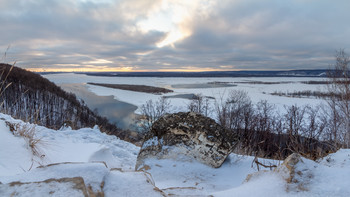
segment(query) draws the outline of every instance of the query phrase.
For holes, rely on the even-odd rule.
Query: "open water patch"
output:
[[[137,108],[137,106],[124,102],[114,99],[114,96],[99,96],[89,90],[86,84],[80,83],[75,83],[73,84],[61,84],[60,86],[66,91],[74,93],[78,99],[82,99],[89,108],[100,115],[106,117],[111,123],[116,124],[119,128],[126,129],[130,128],[132,126],[137,115],[134,113]]]

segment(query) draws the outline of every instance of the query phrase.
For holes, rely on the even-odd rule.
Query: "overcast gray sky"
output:
[[[10,63],[16,60],[19,67],[42,71],[63,70],[86,71],[107,71],[111,70],[134,71],[178,71],[241,70],[310,69],[327,68],[333,62],[335,50],[343,48],[350,53],[350,0],[188,0],[128,0],[0,0],[0,52],[5,53],[6,48],[10,45],[5,62]]]

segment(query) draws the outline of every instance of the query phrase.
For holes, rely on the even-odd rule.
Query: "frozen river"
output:
[[[300,98],[271,95],[276,92],[290,93],[298,91],[326,91],[326,85],[318,84],[306,84],[305,81],[324,81],[328,79],[324,78],[290,77],[264,77],[210,78],[153,77],[115,77],[89,76],[84,74],[66,73],[42,75],[60,86],[67,91],[75,93],[78,98],[82,98],[92,110],[97,109],[100,114],[109,118],[111,122],[116,122],[120,126],[125,128],[136,117],[134,113],[138,113],[138,108],[148,100],[156,100],[163,96],[169,97],[172,106],[172,111],[186,111],[186,107],[190,100],[180,95],[201,94],[208,97],[211,97],[210,101],[214,106],[215,100],[226,99],[231,90],[243,90],[247,92],[254,104],[262,100],[267,100],[269,103],[274,104],[279,111],[283,111],[286,106],[297,104],[298,106],[307,105],[316,106],[324,101],[322,99],[310,98]],[[86,84],[90,82],[96,83],[119,84],[146,85],[165,88],[173,90],[173,92],[160,95],[116,89]]]

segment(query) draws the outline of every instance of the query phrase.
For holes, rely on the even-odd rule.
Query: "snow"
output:
[[[272,173],[266,173],[266,174],[258,179],[253,180],[250,182],[242,184],[240,187],[230,189],[212,193],[215,196],[223,196],[221,197],[230,196],[255,196],[259,195],[260,196],[279,197],[285,195],[286,195],[285,189],[285,185],[283,179],[277,175]]]
[[[27,169],[29,169],[31,165],[31,151],[25,148],[27,146],[25,140],[22,138],[17,138],[13,137],[13,135],[7,127],[4,121],[0,121],[0,137],[1,141],[0,146],[0,169],[1,175],[11,175],[11,174],[23,172],[22,168]],[[21,157],[21,160],[17,159]],[[15,148],[10,148],[12,147],[17,147]],[[4,157],[6,154],[6,158]]]
[[[0,113],[0,196],[10,196],[16,193],[20,196],[41,196],[54,191],[56,196],[78,196],[82,194],[75,190],[72,182],[55,182],[45,183],[44,180],[67,178],[82,177],[86,186],[90,186],[94,192],[103,191],[106,197],[111,196],[155,196],[170,195],[185,196],[191,195],[206,196],[210,195],[217,196],[338,196],[350,196],[350,181],[348,176],[350,172],[350,149],[342,149],[316,162],[303,158],[303,162],[297,165],[297,169],[302,172],[298,178],[304,184],[306,191],[300,191],[296,186],[285,181],[286,174],[281,171],[272,171],[268,169],[258,171],[253,161],[255,157],[231,154],[222,166],[216,169],[207,166],[193,160],[189,161],[170,159],[159,160],[155,158],[146,159],[144,171],[135,171],[136,158],[140,148],[132,144],[121,140],[114,136],[110,136],[100,132],[97,127],[74,130],[67,128],[60,130],[52,130],[34,124],[36,133],[35,138],[42,140],[38,145],[43,156],[37,156],[33,154],[27,142],[23,137],[14,135],[9,129],[5,122],[16,124],[28,124]],[[258,158],[260,163],[279,165],[282,161],[271,160]],[[249,181],[245,181],[247,174],[257,173]],[[8,184],[18,181],[25,184],[15,185]]]
[[[118,196],[138,196],[151,197],[162,196],[161,193],[154,190],[154,186],[151,184],[151,180],[146,174],[137,172],[129,172],[115,171],[111,171],[111,173],[106,177],[104,190],[105,192],[105,196],[113,196],[118,193]]]

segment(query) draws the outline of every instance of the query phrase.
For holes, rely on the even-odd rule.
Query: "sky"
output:
[[[7,63],[16,62],[17,66],[34,71],[201,71],[254,70],[324,69],[329,67],[334,61],[335,51],[341,49],[350,50],[350,0],[344,0],[189,0],[40,0],[0,0],[0,51],[3,55],[1,61]]]

